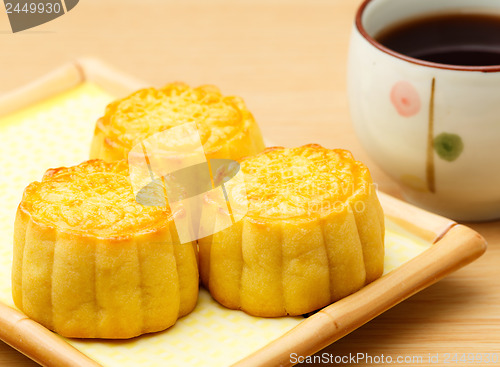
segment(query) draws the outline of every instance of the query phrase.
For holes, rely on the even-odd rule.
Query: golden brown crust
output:
[[[128,176],[128,166],[123,160],[110,163],[99,160],[91,160],[72,167],[64,167],[47,170],[41,182],[33,182],[25,190],[19,208],[23,212],[28,213],[33,221],[41,225],[62,231],[80,235],[111,239],[122,239],[140,233],[154,232],[163,227],[167,226],[171,216],[169,209],[164,207],[147,207],[137,203]]]
[[[297,219],[310,220],[312,216],[325,216],[343,206],[349,198],[355,196],[358,192],[371,189],[371,180],[369,172],[365,165],[355,160],[350,152],[343,150],[332,150],[326,149],[316,144],[309,144],[298,148],[268,147],[262,153],[241,160],[241,167],[245,177],[246,194],[249,205],[249,210],[247,216],[252,218],[281,219],[292,218]]]
[[[171,83],[160,89],[150,88],[140,90],[123,99],[115,101],[107,106],[104,116],[97,121],[91,152],[91,157],[109,160],[125,158],[127,153],[139,142],[154,134],[185,123],[196,122],[205,153],[210,157],[221,156],[228,158],[238,158],[243,155],[256,153],[265,148],[258,128],[252,115],[241,98],[233,96],[223,96],[217,87],[209,85],[192,88],[183,83]],[[236,145],[243,144],[239,149],[226,147],[230,144]]]
[[[355,161],[350,152],[343,150],[328,150],[314,143],[296,148],[272,147],[255,156],[241,160],[241,168],[244,175],[248,212],[243,218],[232,226],[207,237],[198,240],[200,255],[200,272],[202,281],[216,300],[228,308],[239,309],[256,316],[271,317],[304,314],[321,308],[358,290],[366,284],[382,276],[384,260],[384,217],[368,170],[362,163]],[[231,195],[236,202],[240,196]]]
[[[162,207],[142,206],[136,202],[129,180],[127,164],[123,161],[108,163],[94,159],[73,167],[64,167],[48,170],[41,181],[30,184],[26,189],[18,209],[14,229],[14,251],[12,271],[13,298],[16,305],[30,318],[63,336],[83,338],[130,338],[141,334],[163,330],[173,325],[178,318],[189,313],[196,305],[198,290],[197,249],[194,243],[180,243],[170,210]]]

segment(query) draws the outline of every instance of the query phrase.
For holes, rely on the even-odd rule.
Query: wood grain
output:
[[[396,184],[376,166],[360,145],[351,128],[347,101],[345,75],[349,34],[358,0],[250,0],[180,1],[84,0],[67,15],[32,30],[12,36],[5,12],[0,11],[0,37],[4,53],[0,61],[0,92],[6,92],[37,78],[64,63],[85,55],[98,57],[132,75],[158,86],[178,79],[194,85],[213,83],[219,85],[224,92],[241,95],[254,113],[265,135],[278,145],[293,146],[315,142],[331,148],[347,148],[370,167],[372,175],[382,191],[398,196],[399,191]],[[461,352],[475,353],[500,352],[500,222],[470,224],[490,242],[486,254],[473,263],[402,303],[323,350],[338,355],[353,353],[383,354],[393,356]],[[0,366],[31,366],[36,364],[0,341]]]

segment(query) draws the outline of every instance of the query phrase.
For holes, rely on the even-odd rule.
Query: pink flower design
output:
[[[390,95],[391,101],[397,111],[401,116],[408,117],[412,116],[416,114],[420,111],[421,106],[421,102],[420,97],[417,91],[413,85],[406,81],[399,81],[392,87]]]

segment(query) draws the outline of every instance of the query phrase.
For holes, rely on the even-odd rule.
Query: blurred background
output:
[[[13,34],[2,3],[0,9],[0,94],[19,87],[63,64],[84,56],[95,57],[156,87],[174,81],[183,81],[194,86],[202,84],[215,84],[225,93],[242,96],[259,124],[267,141],[275,145],[294,146],[315,142],[329,148],[346,148],[368,165],[381,190],[399,196],[397,186],[376,167],[357,141],[350,123],[346,90],[346,72],[348,43],[355,12],[361,0],[80,0],[79,4],[66,15],[32,29]],[[489,260],[484,256],[477,263],[458,272],[390,310],[328,348],[328,352],[343,355],[354,353],[408,355],[450,352],[457,348],[465,352],[492,352],[493,343],[484,332],[493,321],[483,317],[493,306],[476,302],[474,297],[462,299],[463,294],[471,295],[488,276],[481,270]],[[0,366],[26,366],[35,364],[0,341]],[[487,237],[500,235],[499,228],[478,224],[473,227]]]
[[[301,126],[306,122],[313,123],[324,132],[331,131],[347,106],[345,91],[346,54],[353,16],[359,1],[317,0],[310,1],[292,0],[265,1],[261,0],[211,1],[191,0],[139,0],[82,0],[72,11],[50,22],[16,34],[12,34],[6,13],[0,10],[0,45],[4,51],[0,59],[0,92],[4,92],[28,82],[62,64],[83,56],[96,57],[157,87],[172,81],[184,81],[191,85],[214,84],[220,87],[224,94],[236,94],[244,98],[261,126],[265,135],[275,143],[293,145],[314,141],[331,146],[331,139],[320,133],[319,140]],[[293,135],[284,134],[284,130],[302,131]]]

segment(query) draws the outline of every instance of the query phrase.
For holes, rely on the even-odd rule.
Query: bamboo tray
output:
[[[12,233],[15,210],[25,187],[31,181],[40,179],[46,168],[75,164],[86,159],[95,121],[102,114],[107,103],[136,89],[144,87],[145,83],[123,74],[95,60],[83,59],[64,66],[41,79],[0,98],[0,134],[4,143],[0,146],[1,157],[10,157],[0,168],[0,191],[4,205],[0,210],[0,339],[44,366],[91,366],[182,365],[219,366],[223,365],[248,366],[289,366],[291,352],[302,356],[311,355],[344,336],[400,302],[477,258],[486,250],[486,243],[481,236],[469,228],[442,217],[429,213],[384,194],[379,195],[386,217],[386,262],[384,276],[356,293],[323,309],[308,318],[296,317],[265,319],[248,316],[242,312],[228,310],[219,305],[202,289],[197,307],[193,313],[182,319],[169,330],[123,341],[77,340],[59,337],[16,310],[11,299],[10,277],[12,250]]]

